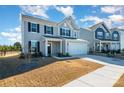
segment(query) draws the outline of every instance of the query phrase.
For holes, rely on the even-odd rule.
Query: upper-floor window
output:
[[[119,40],[119,33],[116,31],[112,33],[112,39],[115,40]]]
[[[78,36],[78,32],[74,32],[73,35],[73,37],[77,38]]]
[[[70,36],[70,30],[65,28],[60,28],[60,35],[63,36]]]
[[[38,32],[39,34],[39,24],[28,22],[28,31],[31,32]]]
[[[97,38],[101,38],[99,39],[103,38],[103,32],[97,32]]]
[[[44,30],[45,34],[53,34],[53,27],[48,26],[44,26]]]
[[[104,37],[104,30],[101,28],[97,28],[95,32],[95,35],[97,39],[103,39]]]
[[[105,39],[110,39],[110,33],[107,32],[105,35]]]
[[[31,31],[33,32],[37,32],[37,24],[31,23]]]

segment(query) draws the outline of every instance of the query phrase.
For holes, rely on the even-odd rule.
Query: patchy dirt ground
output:
[[[114,86],[115,87],[124,87],[124,73],[116,83]]]
[[[57,60],[53,58],[37,59],[36,59],[33,61],[28,62],[23,60],[21,62],[20,60],[15,58],[16,60],[10,58],[8,61],[4,59],[0,60],[0,66],[4,68],[4,70],[2,71],[1,71],[1,68],[0,71],[1,72],[4,72],[3,76],[5,73],[5,72],[4,71],[8,71],[9,77],[10,78],[5,78],[5,77],[0,79],[0,84],[1,88],[2,86],[15,87],[15,86],[20,87],[46,87],[61,86],[79,77],[95,70],[98,68],[102,67],[103,65],[91,62],[84,60],[79,59],[61,60]],[[22,70],[26,68],[30,67],[31,64],[28,63],[37,63],[38,66],[31,69],[26,70],[17,73],[16,69],[19,69],[20,65],[22,65],[23,62],[23,64],[25,63],[30,65],[23,68],[23,65],[21,69],[23,69]],[[5,69],[4,67],[5,65]],[[10,68],[10,72],[9,70]],[[10,73],[12,74],[9,74]]]
[[[19,55],[20,52],[16,51],[12,51],[10,52],[6,52],[6,55],[5,56],[1,55],[1,51],[0,54],[0,58],[5,58],[12,57],[18,55]]]
[[[19,59],[18,56],[11,56],[13,57],[1,58],[0,59],[0,79],[3,79],[14,75],[23,73],[37,68],[50,64],[55,62],[59,60],[52,58],[48,57],[43,59],[42,58],[38,58],[26,59]]]

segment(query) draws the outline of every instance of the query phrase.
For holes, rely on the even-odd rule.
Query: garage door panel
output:
[[[68,52],[72,55],[85,54],[87,54],[87,44],[85,43],[69,43],[68,46]]]

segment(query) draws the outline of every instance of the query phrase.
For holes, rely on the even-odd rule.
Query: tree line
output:
[[[21,51],[21,44],[18,42],[17,42],[12,45],[0,45],[0,49],[1,53],[3,51],[9,52],[7,51]]]

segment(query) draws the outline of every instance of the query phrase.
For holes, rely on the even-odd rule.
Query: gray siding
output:
[[[124,31],[119,31],[120,33],[120,42],[121,50],[124,49]]]
[[[95,39],[94,40],[94,35],[93,31],[90,31],[85,29],[81,29],[80,32],[79,38],[82,39],[87,40],[89,43],[89,49],[93,50],[94,41]]]

